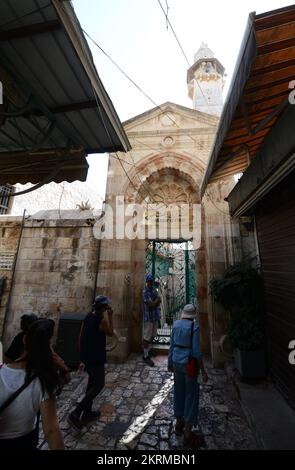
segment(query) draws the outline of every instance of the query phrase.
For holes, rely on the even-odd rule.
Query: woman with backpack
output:
[[[51,344],[51,326],[48,319],[35,321],[29,328],[24,337],[25,350],[22,356],[9,365],[3,364],[0,370],[0,450],[36,450],[38,443],[36,428],[37,416],[40,410],[42,421],[42,427],[50,450],[64,450],[63,437],[59,427],[56,406],[56,394],[62,385],[62,380],[53,358]]]
[[[195,434],[191,429],[198,424],[199,398],[199,384],[198,377],[201,372],[203,383],[207,383],[208,377],[203,362],[200,348],[199,331],[199,326],[197,320],[197,314],[196,307],[190,303],[184,307],[180,319],[174,322],[172,331],[168,361],[168,371],[174,373],[174,412],[176,419],[175,432],[177,436],[184,435],[184,445],[191,447],[198,447],[204,444],[203,436]]]

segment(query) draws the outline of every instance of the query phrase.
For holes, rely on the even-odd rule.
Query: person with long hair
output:
[[[37,321],[38,317],[33,313],[31,314],[25,314],[21,316],[20,325],[21,330],[13,339],[9,347],[5,353],[5,362],[8,363],[14,362],[17,359],[23,354],[24,350],[24,344],[23,339],[26,333],[26,332],[33,322]]]
[[[0,370],[0,450],[33,450],[37,448],[38,443],[36,438],[37,434],[35,430],[39,410],[41,414],[43,431],[50,450],[64,450],[63,437],[59,427],[56,405],[56,393],[62,385],[60,376],[52,355],[51,340],[51,325],[49,320],[43,319],[34,322],[28,329],[24,338],[24,354],[13,363],[9,364],[3,364]]]

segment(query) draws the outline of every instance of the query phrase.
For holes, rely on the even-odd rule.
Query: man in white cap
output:
[[[111,301],[107,296],[100,295],[95,298],[92,311],[86,317],[83,323],[80,335],[80,358],[89,376],[86,393],[83,399],[69,415],[68,418],[69,423],[76,429],[81,429],[83,423],[92,420],[98,419],[100,415],[100,410],[93,411],[92,406],[94,398],[98,395],[105,385],[105,373],[106,351],[106,336],[113,336],[113,312],[111,306]]]
[[[189,446],[198,447],[203,443],[203,438],[197,435],[192,432],[192,427],[197,425],[198,421],[199,401],[199,387],[198,376],[201,371],[203,383],[207,382],[208,378],[204,366],[200,349],[199,330],[196,307],[191,304],[187,304],[183,309],[180,320],[176,320],[173,325],[168,362],[168,370],[174,373],[174,414],[176,418],[175,432],[178,436],[184,433],[184,444]]]

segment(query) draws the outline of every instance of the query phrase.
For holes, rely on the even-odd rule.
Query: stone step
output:
[[[153,349],[157,354],[162,355],[168,355],[169,351],[169,345],[163,344],[154,344],[153,347]]]

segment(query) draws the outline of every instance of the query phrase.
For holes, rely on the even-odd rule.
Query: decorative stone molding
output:
[[[169,111],[168,113],[168,111],[160,115],[160,120],[161,124],[165,127],[171,127],[176,126],[176,118],[173,112]]]
[[[162,142],[165,147],[171,147],[173,146],[175,142],[172,136],[166,136],[163,140]]]
[[[165,152],[165,153],[154,155],[144,159],[138,164],[136,168],[132,169],[129,174],[132,184],[128,181],[126,181],[123,191],[126,196],[127,200],[134,199],[134,192],[136,187],[137,192],[145,181],[153,175],[158,177],[161,171],[167,172],[172,170],[177,172],[176,175],[182,179],[188,181],[194,189],[199,186],[204,170],[204,163],[199,160],[193,161],[191,157],[173,152]]]

